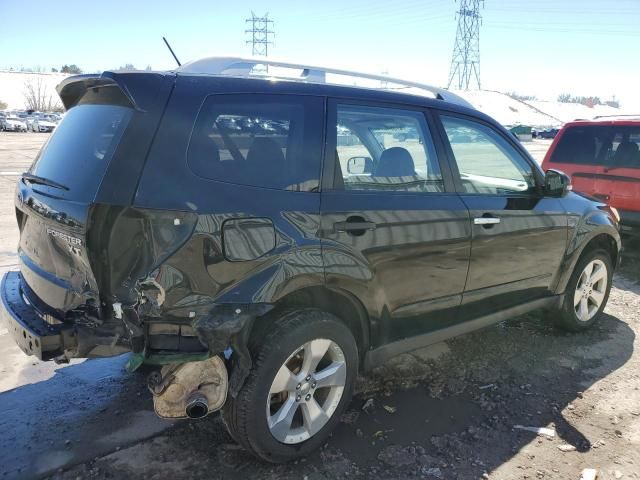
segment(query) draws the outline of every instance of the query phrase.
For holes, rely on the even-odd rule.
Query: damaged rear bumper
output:
[[[23,288],[21,274],[15,270],[4,275],[0,286],[0,294],[2,301],[0,315],[8,330],[16,343],[25,354],[35,356],[42,360],[50,360],[63,354],[66,349],[73,348],[76,344],[75,335],[71,326],[61,323],[53,323],[46,320],[46,316],[39,313],[26,299]]]
[[[20,272],[14,271],[5,274],[0,285],[0,296],[2,300],[0,311],[0,317],[16,343],[25,354],[34,356],[43,361],[54,360],[59,363],[66,363],[71,358],[90,358],[114,356],[131,350],[131,345],[121,320],[115,324],[104,322],[79,312],[71,319],[61,320],[52,308],[40,300],[28,286]]]
[[[226,368],[217,370],[224,370],[224,381],[209,382],[220,386],[215,390],[222,390],[236,396],[251,368],[252,362],[247,346],[254,321],[274,308],[272,304],[220,304],[207,308],[207,312],[183,323],[165,322],[161,317],[146,318],[143,314],[142,320],[136,307],[126,307],[120,317],[100,319],[77,313],[73,318],[63,321],[55,315],[48,313],[47,306],[31,291],[20,272],[13,271],[4,274],[0,287],[1,306],[0,317],[16,343],[24,353],[45,361],[65,362],[72,358],[91,358],[112,356],[131,351],[136,359],[134,369],[143,362],[159,365],[174,365],[192,362],[201,363],[228,350],[232,352],[229,363],[232,368],[228,380]],[[214,398],[221,399],[220,395],[208,392],[206,396],[211,410],[219,408]],[[174,411],[171,416],[175,418],[180,417]]]

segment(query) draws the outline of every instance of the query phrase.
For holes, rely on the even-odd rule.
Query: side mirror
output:
[[[563,172],[558,170],[550,169],[545,172],[545,194],[549,196],[558,198],[563,197],[572,190],[571,178]]]
[[[347,173],[355,175],[364,175],[371,174],[373,170],[373,160],[369,157],[359,156],[349,158],[347,165]]]

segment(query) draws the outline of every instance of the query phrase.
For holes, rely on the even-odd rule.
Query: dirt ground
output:
[[[12,344],[4,327],[0,329],[0,478],[108,479],[295,478],[314,480],[341,478],[384,479],[418,478],[431,479],[579,479],[584,468],[598,469],[600,479],[640,479],[640,246],[628,243],[623,265],[616,276],[604,319],[588,332],[577,335],[557,331],[542,313],[534,313],[401,356],[358,382],[358,392],[336,432],[321,450],[291,465],[262,464],[239,448],[228,436],[218,417],[172,424],[155,418],[142,371],[131,375],[123,373],[124,358],[78,361],[61,368],[26,357]],[[14,268],[17,237],[12,201],[14,176],[5,174],[26,169],[46,135],[0,133],[0,270]],[[525,144],[540,161],[549,141]],[[554,436],[540,435],[515,426],[550,428]]]

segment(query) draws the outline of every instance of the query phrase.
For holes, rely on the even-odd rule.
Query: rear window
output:
[[[198,115],[188,150],[188,163],[191,170],[197,175],[208,179],[238,184],[277,189],[299,191],[315,191],[319,184],[322,133],[321,100],[312,97],[267,95],[254,94],[250,95],[214,95],[207,97]]]
[[[49,140],[43,147],[31,168],[30,173],[56,182],[69,188],[68,196],[79,201],[89,201],[93,200],[115,150],[133,112],[131,108],[119,106],[86,104],[71,108],[57,127]]]
[[[640,168],[640,126],[592,125],[594,126],[584,126],[570,127],[564,132],[550,158],[550,162],[557,163],[604,166],[610,168]]]

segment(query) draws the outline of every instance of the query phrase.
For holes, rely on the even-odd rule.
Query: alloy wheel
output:
[[[342,397],[347,377],[347,367],[343,350],[334,342],[327,339],[314,339],[304,344],[291,354],[276,373],[269,392],[266,409],[267,421],[270,432],[279,441],[286,444],[297,444],[309,439],[324,427],[336,410]]]
[[[605,298],[608,280],[608,272],[605,263],[598,259],[595,259],[587,264],[580,276],[577,283],[574,295],[574,307],[577,319],[583,322],[586,322],[592,319],[597,313]]]

